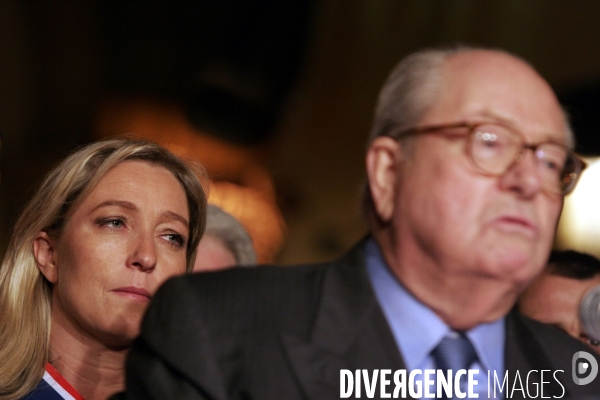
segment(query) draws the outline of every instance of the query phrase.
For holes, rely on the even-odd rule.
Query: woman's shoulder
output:
[[[48,363],[47,365],[42,379],[35,389],[22,400],[61,400],[65,399],[72,400],[84,400],[83,398],[52,365]]]

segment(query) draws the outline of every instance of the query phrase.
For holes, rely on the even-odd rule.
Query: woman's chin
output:
[[[121,349],[130,347],[140,332],[140,326],[142,314],[137,313],[135,314],[123,314],[118,318],[111,318],[111,321],[104,325],[101,334],[97,337],[105,346],[114,349]]]
[[[135,339],[139,334],[139,329],[129,331],[125,332],[112,332],[104,336],[102,340],[107,348],[114,350],[127,350],[132,346]]]

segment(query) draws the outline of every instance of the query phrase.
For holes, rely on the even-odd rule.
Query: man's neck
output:
[[[52,323],[50,339],[50,362],[59,373],[87,400],[104,399],[124,389],[124,363],[129,348],[111,349],[88,335],[76,326],[62,313],[53,307],[52,316]]]
[[[447,324],[452,328],[456,330],[466,331],[480,324],[494,321],[506,315],[514,304],[517,296],[510,286],[492,279],[463,277],[450,278],[436,276],[435,271],[428,271],[425,266],[422,274],[412,274],[411,271],[397,270],[391,270],[411,293],[430,308]]]
[[[504,282],[494,278],[481,275],[445,273],[434,260],[410,248],[400,248],[393,239],[383,235],[374,234],[383,256],[392,273],[412,295],[435,312],[447,325],[454,329],[466,331],[482,323],[495,321],[507,314],[514,304],[519,292],[512,282]]]

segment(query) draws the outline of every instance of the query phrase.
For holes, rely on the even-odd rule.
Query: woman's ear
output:
[[[380,220],[385,223],[391,220],[394,210],[395,200],[397,188],[396,189],[402,154],[399,143],[395,140],[389,137],[378,137],[372,142],[367,151],[366,158],[366,165],[369,188],[375,211]]]
[[[55,241],[51,239],[47,233],[42,231],[37,234],[34,240],[33,246],[34,256],[41,272],[51,284],[57,283],[58,277],[57,265],[56,260]]]

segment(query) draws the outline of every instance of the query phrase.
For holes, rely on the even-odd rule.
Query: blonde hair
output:
[[[159,145],[147,141],[119,138],[93,143],[80,149],[69,156],[50,172],[18,218],[3,261],[0,267],[0,399],[20,399],[36,387],[42,377],[49,353],[49,339],[51,323],[51,287],[39,270],[33,252],[33,242],[38,232],[45,231],[51,236],[58,238],[68,218],[107,172],[116,165],[129,160],[139,160],[163,167],[170,171],[182,185],[187,198],[190,217],[186,272],[191,271],[194,265],[196,248],[205,228],[206,218],[206,194],[199,179],[205,179],[205,173],[200,166],[186,163]]]

